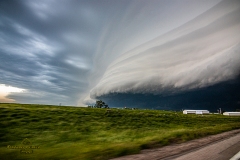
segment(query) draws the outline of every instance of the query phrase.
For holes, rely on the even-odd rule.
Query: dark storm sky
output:
[[[93,102],[95,97],[112,93],[123,93],[127,92],[142,93],[158,93],[169,89],[184,90],[211,85],[234,78],[239,72],[239,47],[240,39],[238,35],[239,27],[239,1],[201,0],[148,0],[93,0],[79,1],[71,0],[67,1],[61,0],[29,0],[19,1],[7,0],[0,3],[0,102],[38,103],[47,104],[82,105]]]

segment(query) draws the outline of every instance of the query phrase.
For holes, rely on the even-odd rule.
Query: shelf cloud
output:
[[[8,92],[6,87],[0,87],[0,101],[22,103],[55,104],[82,106],[94,104],[97,99],[105,100],[111,107],[128,105],[135,106],[143,106],[148,102],[154,102],[151,106],[170,107],[185,102],[190,105],[196,102],[200,105],[200,100],[209,102],[213,99],[222,99],[222,104],[240,104],[238,90],[240,67],[240,38],[239,34],[240,28],[240,0],[234,0],[147,0],[93,0],[89,1],[61,0],[28,0],[22,1],[9,0],[0,2],[0,86],[9,86],[25,90],[21,92]],[[201,95],[202,99],[190,100],[185,96],[189,97]],[[214,101],[215,107],[220,104]],[[209,95],[204,99],[202,95]],[[142,99],[141,104],[136,102]],[[203,90],[212,91],[207,93]]]
[[[133,49],[119,55],[110,60],[101,78],[92,89],[89,97],[96,98],[110,94],[116,93],[173,94],[188,90],[193,90],[209,86],[236,78],[239,74],[240,68],[240,38],[238,34],[240,30],[240,1],[223,1],[200,15],[180,26],[154,39],[140,45]],[[103,61],[100,57],[99,62]]]

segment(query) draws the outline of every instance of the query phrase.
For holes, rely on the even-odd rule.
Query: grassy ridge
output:
[[[240,117],[230,117],[219,115],[208,115],[204,116],[192,115],[184,115],[180,112],[176,112],[152,110],[125,110],[111,109],[111,112],[107,113],[105,109],[81,108],[37,105],[11,104],[0,104],[0,157],[4,159],[81,159],[85,160],[96,159],[102,160],[110,158],[139,152],[141,149],[161,146],[173,143],[183,142],[189,140],[238,128],[240,128]],[[21,142],[26,138],[30,139],[32,145],[40,146],[40,149],[33,150],[33,154],[21,154],[19,149],[10,149],[6,147],[9,145],[13,146],[22,145]]]

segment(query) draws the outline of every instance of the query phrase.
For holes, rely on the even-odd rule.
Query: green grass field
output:
[[[182,112],[176,112],[153,110],[137,110],[111,109],[111,112],[106,112],[106,109],[86,108],[55,106],[38,105],[16,104],[0,104],[0,155],[1,159],[13,160],[16,159],[54,159],[58,160],[62,159],[91,160],[103,160],[129,154],[138,153],[141,149],[158,147],[174,143],[179,143],[193,139],[226,131],[240,128],[240,117],[231,117],[220,115],[183,115]],[[20,147],[35,146],[39,146],[39,149],[27,149],[23,152],[19,149],[10,148],[7,146],[16,146]],[[26,138],[32,143],[30,144],[25,144],[21,142]],[[28,150],[33,151],[30,153],[24,152]]]

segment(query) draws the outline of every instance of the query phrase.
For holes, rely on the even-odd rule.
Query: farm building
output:
[[[230,116],[240,116],[240,112],[224,112],[223,115]]]
[[[209,111],[207,110],[185,110],[184,109],[183,114],[209,114]]]

